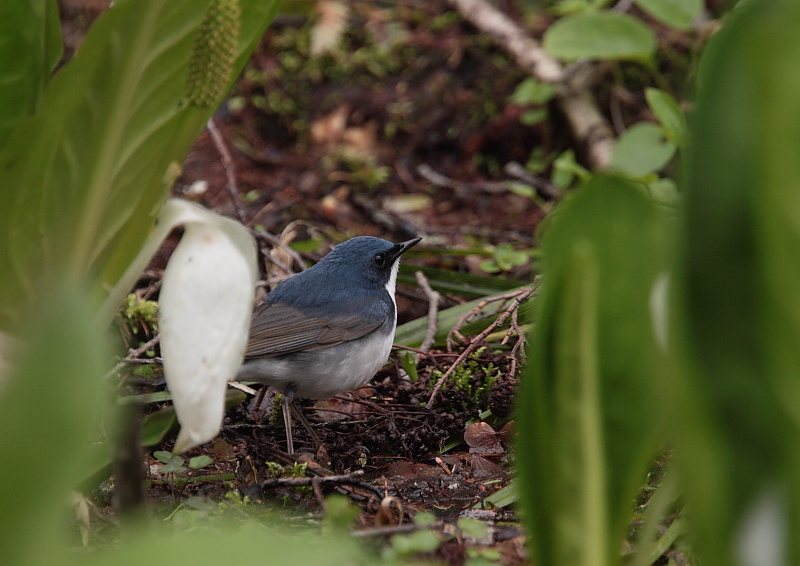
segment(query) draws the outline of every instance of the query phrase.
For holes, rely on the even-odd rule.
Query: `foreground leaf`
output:
[[[679,445],[695,549],[705,565],[766,564],[765,556],[783,557],[774,563],[794,564],[800,561],[800,545],[792,534],[800,530],[800,450],[796,441],[800,433],[800,294],[796,293],[800,270],[797,251],[800,246],[800,108],[795,101],[800,100],[800,46],[795,37],[800,25],[800,3],[782,1],[749,3],[737,11],[709,47],[700,70],[702,81],[694,122],[686,196],[686,234],[680,270],[682,315],[685,319],[683,342],[687,354],[684,378],[671,389],[681,401]]]
[[[17,0],[0,3],[0,148],[16,124],[25,118],[34,114],[39,104],[44,87],[63,50],[58,14],[57,0]]]
[[[663,365],[656,338],[656,325],[650,310],[660,271],[666,267],[663,217],[637,186],[620,179],[599,176],[557,207],[544,238],[542,254],[543,289],[536,303],[536,324],[517,411],[519,430],[517,453],[519,468],[518,483],[537,562],[556,566],[616,564],[632,510],[632,502],[644,478],[649,460],[658,443],[660,418],[655,396],[657,369]]]
[[[82,479],[82,461],[87,455],[93,436],[99,433],[103,394],[102,379],[108,359],[105,341],[93,324],[91,304],[79,293],[63,289],[42,298],[39,308],[31,315],[27,331],[22,333],[26,346],[16,362],[16,369],[4,377],[0,390],[0,451],[6,458],[0,470],[0,546],[5,564],[25,564],[48,563],[37,559],[55,540],[60,529],[61,512],[66,506],[69,491]]]
[[[119,0],[96,21],[76,57],[46,86],[38,114],[18,126],[0,156],[0,248],[9,252],[0,255],[0,327],[12,328],[22,306],[32,297],[42,280],[56,281],[66,271],[80,275],[97,274],[95,291],[100,297],[115,286],[148,234],[180,163],[214,108],[195,108],[184,104],[188,66],[197,32],[211,0]],[[274,13],[278,1],[242,0],[242,25],[233,77]]]

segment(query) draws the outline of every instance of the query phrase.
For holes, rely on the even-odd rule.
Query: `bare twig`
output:
[[[532,186],[540,196],[549,200],[557,199],[561,196],[561,192],[555,185],[545,178],[533,175],[529,172],[519,163],[513,161],[508,163],[504,167],[504,172],[510,176],[518,179]]]
[[[485,298],[474,307],[460,317],[459,319],[449,332],[446,340],[448,351],[452,351],[453,347],[453,335],[461,342],[465,339],[460,330],[464,325],[470,322],[488,305],[492,303],[506,301],[516,298],[520,294],[520,289],[492,296]]]
[[[426,277],[421,271],[417,271],[415,275],[417,282],[424,292],[428,299],[429,303],[426,334],[418,350],[425,352],[429,351],[434,342],[436,336],[438,307],[441,295],[432,289]]]
[[[395,234],[402,238],[412,238],[419,235],[419,229],[411,224],[400,216],[391,212],[384,207],[376,205],[373,199],[361,194],[351,192],[349,195],[349,200],[359,211],[367,216],[375,224],[382,227],[388,232]]]
[[[242,224],[246,224],[245,212],[240,199],[236,176],[236,168],[223,137],[212,117],[207,121],[207,128],[211,136],[213,142],[221,158],[222,163],[226,176],[226,188],[235,211],[237,218]]]
[[[280,238],[264,230],[258,229],[260,230],[252,230],[251,233],[256,237],[264,240],[274,246],[279,247],[294,261],[300,270],[304,270],[307,266],[302,258],[294,249],[282,242]],[[274,262],[279,268],[289,273],[293,273],[294,271],[274,258],[269,258],[270,261]]]
[[[429,529],[440,525],[439,523],[432,525],[421,526],[414,523],[404,523],[402,524],[376,527],[356,530],[351,532],[351,536],[358,538],[365,538],[370,537],[392,535],[392,534],[413,532],[418,530]]]
[[[235,381],[231,381],[227,383],[230,387],[241,391],[249,395],[254,396],[258,395],[259,391],[255,390],[250,387]]]
[[[520,305],[532,295],[534,291],[533,287],[529,287],[518,291],[510,306],[505,309],[501,315],[479,334],[475,337],[454,362],[436,383],[426,405],[427,409],[431,409],[441,388],[450,376],[461,363],[478,348],[480,344],[492,331],[500,326],[518,309]]]
[[[419,175],[434,185],[455,190],[456,191],[467,192],[473,190],[480,190],[489,193],[501,193],[509,190],[509,184],[504,181],[491,181],[465,182],[450,178],[438,172],[425,162],[417,166],[416,170]]]
[[[349,474],[333,475],[320,475],[316,477],[282,478],[275,478],[262,481],[254,486],[262,492],[268,489],[279,487],[320,486],[315,489],[321,489],[322,484],[329,485],[333,485],[335,489],[340,490],[346,495],[352,498],[360,497],[352,489],[357,488],[363,490],[380,500],[383,496],[380,490],[369,484],[360,480],[364,473],[363,470],[357,470]],[[319,471],[309,469],[313,473],[319,473]]]
[[[501,343],[505,345],[513,334],[516,334],[517,340],[510,353],[511,360],[509,372],[509,377],[514,377],[516,374],[516,370],[518,362],[518,358],[524,360],[524,349],[521,348],[525,343],[526,340],[525,335],[520,326],[518,320],[518,310],[515,310],[511,316],[511,321],[508,332]]]
[[[587,147],[587,158],[594,168],[603,168],[609,164],[614,142],[613,133],[606,120],[600,112],[594,99],[588,89],[587,72],[593,76],[592,66],[577,65],[566,70],[520,27],[495,7],[484,0],[446,0],[467,20],[479,30],[493,38],[514,60],[524,70],[541,81],[556,84],[558,100],[576,139]]]
[[[336,475],[309,477],[291,477],[273,478],[265,480],[258,484],[259,489],[266,489],[274,487],[290,487],[309,486],[316,482],[321,484],[356,483],[360,483],[360,479],[364,474],[363,470],[357,470],[351,473]]]
[[[125,358],[121,360],[106,374],[105,379],[109,379],[115,375],[126,365],[137,361],[142,354],[156,346],[160,341],[160,335],[157,335],[137,348],[129,350]]]

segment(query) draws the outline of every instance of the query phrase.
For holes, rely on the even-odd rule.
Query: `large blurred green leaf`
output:
[[[635,0],[636,4],[645,11],[657,19],[669,26],[679,29],[685,29],[689,28],[700,13],[704,4],[703,0]]]
[[[568,60],[583,59],[628,59],[645,60],[651,58],[656,48],[656,39],[651,29],[640,21],[626,14],[609,11],[583,13],[565,17],[559,20],[548,29],[543,38],[544,48],[555,57]]]
[[[286,531],[284,521],[277,517],[260,522],[254,519],[243,521],[238,517],[218,517],[212,521],[198,513],[196,523],[182,532],[169,533],[169,529],[159,527],[158,532],[143,532],[128,538],[119,546],[88,555],[66,556],[56,562],[65,565],[140,566],[144,564],[191,564],[195,566],[217,566],[221,564],[296,564],[356,566],[377,563],[378,557],[367,552],[353,538],[340,536],[326,536],[308,529],[298,529],[294,534]],[[192,521],[191,513],[184,515],[184,522]]]
[[[55,280],[65,272],[99,274],[95,291],[102,294],[114,285],[134,256],[149,231],[178,166],[214,108],[187,107],[183,102],[188,64],[198,29],[211,0],[120,0],[95,22],[77,56],[46,86],[38,114],[17,127],[0,157],[0,248],[9,253],[0,254],[0,327],[9,326],[42,279]],[[277,8],[278,0],[241,0],[242,16],[238,62],[231,77],[232,81]]]
[[[68,501],[69,492],[82,478],[81,462],[86,455],[93,435],[99,434],[103,390],[102,379],[109,357],[104,339],[95,326],[92,307],[81,294],[62,290],[44,298],[21,332],[24,344],[14,371],[3,377],[0,389],[0,452],[3,456],[3,464],[0,468],[0,543],[4,565],[42,563],[36,557],[55,541]]]
[[[0,148],[13,127],[22,119],[33,114],[37,108],[46,80],[61,56],[63,47],[60,31],[57,0],[16,0],[0,3]]]
[[[800,44],[796,40],[800,22],[800,3],[779,0],[772,2],[751,2],[735,13],[707,50],[701,72],[702,83],[693,122],[686,206],[686,236],[681,272],[682,314],[686,322],[683,343],[688,353],[688,374],[676,389],[682,397],[679,443],[683,475],[686,482],[694,545],[706,565],[734,564],[747,534],[752,535],[758,509],[766,509],[774,539],[762,539],[764,552],[784,554],[786,564],[800,562],[800,542],[790,534],[800,531],[800,451],[797,440],[800,435],[800,299],[796,288],[800,277],[800,104]],[[783,530],[788,548],[777,548]],[[771,510],[762,504],[777,499]]]
[[[618,178],[597,176],[556,208],[544,237],[542,253],[542,291],[536,303],[536,326],[517,411],[519,426],[518,456],[520,489],[537,562],[556,566],[579,564],[618,564],[621,546],[632,510],[633,501],[657,444],[661,413],[655,399],[655,385],[663,354],[656,342],[656,331],[651,306],[660,275],[665,270],[669,238],[662,213],[645,197],[641,188]]]

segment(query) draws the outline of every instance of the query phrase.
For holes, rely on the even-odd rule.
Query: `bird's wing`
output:
[[[326,313],[324,318],[320,313],[279,302],[274,303],[264,302],[255,311],[251,323],[250,336],[244,358],[269,357],[333,346],[340,343],[360,338],[377,329],[393,314],[391,310],[394,306],[383,301],[370,301],[369,308],[364,308],[363,301],[358,304],[337,304],[333,312]]]

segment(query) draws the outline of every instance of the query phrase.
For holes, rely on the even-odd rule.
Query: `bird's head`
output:
[[[395,243],[379,238],[367,236],[358,236],[350,239],[338,245],[320,261],[320,265],[330,266],[340,273],[344,272],[348,275],[354,277],[364,277],[368,280],[393,291],[399,264],[400,256],[420,241],[419,237],[400,243]]]

